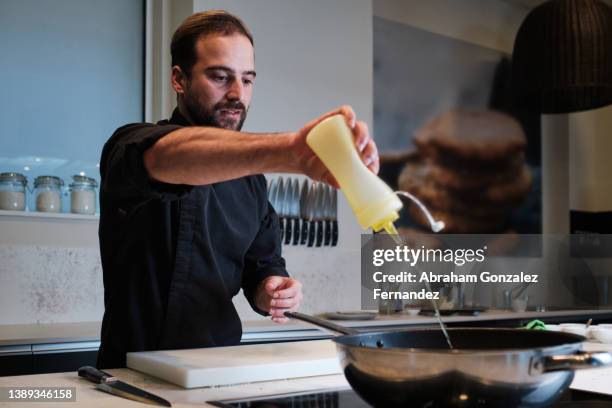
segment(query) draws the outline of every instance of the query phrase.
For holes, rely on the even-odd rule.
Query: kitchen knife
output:
[[[324,184],[320,183],[317,197],[315,207],[316,230],[316,237],[315,246],[319,247],[322,245],[324,237],[324,214],[326,203],[326,190]]]
[[[275,199],[277,184],[277,180],[275,179],[271,179],[268,186],[267,192],[268,196],[268,200],[274,208],[275,203]]]
[[[123,382],[114,377],[110,374],[90,366],[86,366],[79,368],[78,375],[96,384],[96,388],[105,392],[125,398],[149,404],[171,407],[171,403],[166,400],[148,392]]]
[[[309,190],[310,183],[308,179],[304,179],[302,185],[299,203],[301,223],[300,234],[300,245],[306,245],[308,238],[308,223],[309,225],[308,216]]]
[[[270,189],[268,193],[268,199],[270,203],[276,212],[279,219],[279,226],[280,224],[281,216],[279,212],[280,211],[280,207],[277,200],[278,196],[279,180],[280,179],[276,178],[271,181]],[[282,230],[280,234],[281,236],[281,241],[282,239]]]
[[[324,231],[324,239],[323,246],[331,246],[331,238],[332,234],[331,230],[332,210],[333,201],[332,192],[332,188],[329,186],[325,186],[325,195],[326,197],[324,211],[324,222],[325,226]]]
[[[285,188],[284,184],[283,177],[279,177],[279,181],[277,187],[277,193],[275,199],[276,204],[275,209],[277,213],[279,218],[280,238],[281,243],[283,242],[285,226],[285,217],[284,210],[285,204],[284,205],[285,196]]]
[[[300,236],[300,190],[299,181],[296,177],[293,184],[293,197],[291,205],[291,215],[293,219],[293,236],[292,245],[298,245]]]
[[[312,247],[315,242],[315,238],[316,222],[314,221],[315,213],[315,208],[316,200],[318,193],[318,183],[314,181],[311,185],[307,201],[308,234],[307,245],[308,247]]]
[[[337,195],[338,191],[337,189],[333,189],[332,194],[332,240],[331,244],[332,246],[336,246],[338,241],[338,230],[337,207]]]
[[[285,218],[284,233],[284,244],[288,246],[291,242],[292,236],[292,224],[291,213],[292,191],[292,185],[293,187],[292,179],[288,177],[285,187],[283,205],[282,203],[283,213]]]

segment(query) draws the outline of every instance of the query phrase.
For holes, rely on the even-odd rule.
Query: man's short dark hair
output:
[[[195,45],[198,39],[202,36],[213,34],[226,35],[241,34],[247,37],[253,46],[254,43],[252,35],[241,19],[223,10],[210,10],[193,14],[182,23],[175,32],[172,38],[171,47],[172,66],[178,65],[187,76],[191,76],[191,70],[196,61]]]

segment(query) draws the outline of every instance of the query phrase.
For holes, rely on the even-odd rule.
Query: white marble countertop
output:
[[[38,345],[53,343],[92,342],[100,341],[100,322],[76,322],[70,323],[36,324],[14,325],[0,325],[0,349],[13,346]],[[283,325],[277,324],[267,319],[243,322],[243,342],[263,341],[268,340],[284,340],[302,338],[326,337],[327,335],[309,324],[298,322],[292,322]],[[449,323],[476,322],[521,319],[567,318],[577,316],[576,321],[586,321],[589,317],[608,314],[612,316],[612,309],[605,310],[578,310],[535,312],[525,312],[519,313],[500,310],[491,310],[481,313],[477,316],[443,316],[442,320]],[[374,320],[360,321],[335,321],[341,325],[373,329],[397,326],[436,324],[438,320],[432,316],[411,316],[406,313],[399,313],[391,315],[378,315]]]
[[[270,395],[282,393],[344,388],[350,387],[342,375],[334,375],[313,377],[276,381],[260,382],[228,386],[189,389],[185,389],[130,369],[112,369],[108,371],[121,380],[155,394],[171,402],[173,407],[210,406],[206,401],[222,399]],[[76,372],[20,376],[0,377],[0,387],[76,387],[76,402],[54,403],[53,406],[80,407],[143,407],[141,403],[135,402],[96,390],[93,384],[78,377]],[[608,387],[608,380],[612,374],[612,368],[601,368],[603,369],[578,371],[571,388],[584,389],[580,383],[588,380],[591,391],[609,392]],[[612,350],[612,346],[593,343],[585,343],[585,350]],[[17,405],[22,408],[40,408],[40,402],[21,402]],[[591,386],[599,380],[599,388]],[[0,406],[8,405],[0,401]]]
[[[185,389],[130,369],[110,369],[105,371],[130,384],[150,392],[171,402],[172,406],[176,408],[197,406],[202,407],[213,407],[205,401],[234,398],[269,395],[282,393],[337,388],[348,388],[349,386],[343,375],[333,375],[312,377],[278,381],[259,382],[228,386],[191,389]],[[132,401],[102,392],[94,388],[94,384],[77,376],[76,372],[4,377],[0,377],[0,387],[76,387],[76,402],[53,403],[49,405],[57,406],[98,408],[111,406],[116,408],[143,407],[142,403]],[[21,402],[17,404],[20,408],[41,408],[40,402]],[[4,405],[0,401],[0,408]]]

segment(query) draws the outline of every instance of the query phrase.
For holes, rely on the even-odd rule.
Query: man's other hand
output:
[[[292,278],[279,276],[270,276],[262,281],[257,289],[256,298],[256,303],[258,308],[269,313],[273,321],[280,323],[286,323],[289,319],[283,316],[285,311],[296,311],[303,297],[302,292],[302,284],[298,281]]]
[[[365,122],[358,121],[352,107],[344,105],[317,118],[307,124],[294,135],[294,151],[296,155],[296,162],[299,166],[302,173],[315,180],[322,181],[338,188],[338,183],[328,170],[306,143],[306,137],[312,128],[325,119],[336,114],[340,114],[344,116],[354,136],[355,144],[363,162],[373,173],[378,174],[380,165],[378,150],[373,140],[370,136],[368,127]]]

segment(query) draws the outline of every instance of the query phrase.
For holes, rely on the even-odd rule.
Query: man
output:
[[[232,345],[239,343],[242,331],[240,321],[231,299],[242,289],[252,308],[280,323],[287,321],[283,313],[297,308],[302,298],[301,284],[288,276],[282,256],[278,218],[267,199],[265,172],[301,173],[335,185],[335,181],[304,141],[309,130],[324,118],[335,113],[343,114],[352,128],[364,161],[373,171],[378,172],[378,155],[365,124],[357,121],[351,107],[342,107],[311,122],[297,132],[258,134],[240,132],[250,105],[255,77],[253,38],[239,18],[222,11],[209,11],[191,16],[177,29],[172,40],[172,85],[177,94],[177,108],[170,119],[153,124],[132,124],[119,128],[104,146],[101,161],[101,214],[99,231],[105,291],[105,308],[98,368],[125,367],[125,353],[129,351]]]

